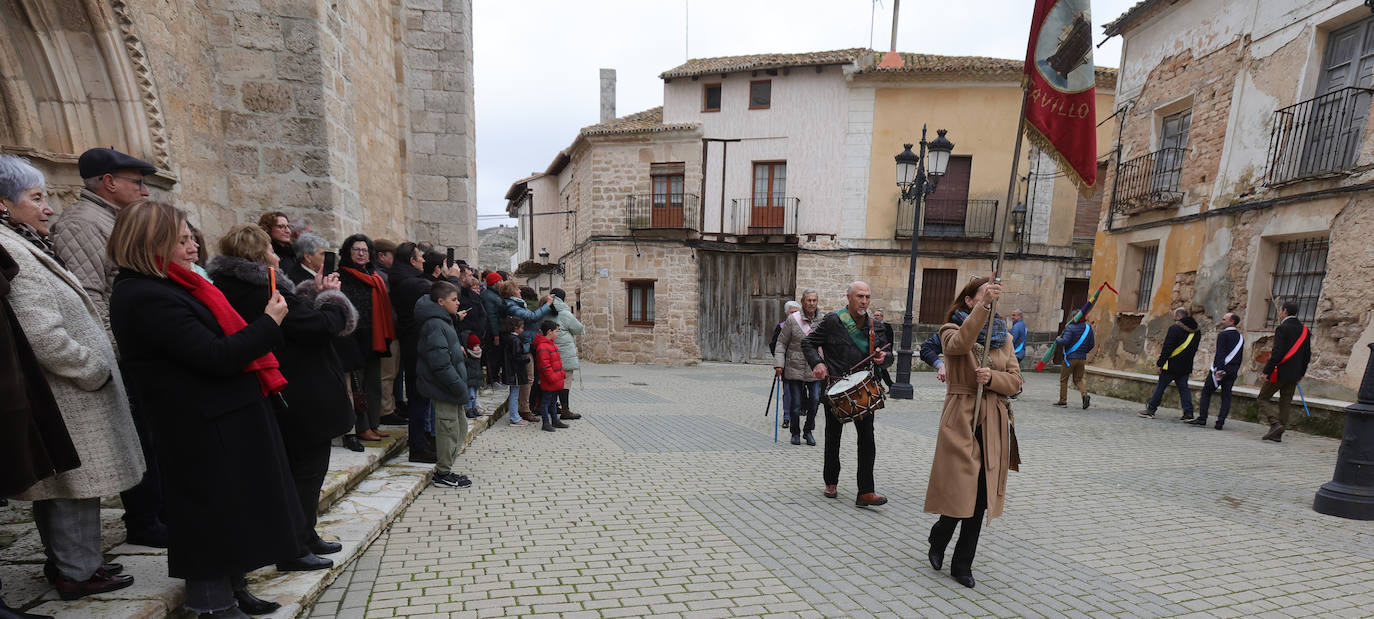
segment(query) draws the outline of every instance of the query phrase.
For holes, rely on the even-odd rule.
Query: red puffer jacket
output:
[[[542,334],[536,334],[534,340],[535,363],[539,378],[540,391],[553,392],[564,390],[565,375],[558,347],[553,341]]]

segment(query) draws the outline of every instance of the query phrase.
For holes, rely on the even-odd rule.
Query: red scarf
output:
[[[372,351],[385,354],[389,349],[388,341],[395,339],[396,334],[391,312],[391,302],[383,279],[378,274],[368,274],[353,267],[340,267],[341,271],[346,273],[372,288],[372,323],[371,327]]]
[[[233,308],[219,289],[205,279],[191,271],[173,263],[167,265],[170,279],[180,285],[211,311],[225,335],[229,336],[243,329],[247,324],[240,314]],[[242,371],[255,373],[261,386],[262,394],[266,396],[282,391],[288,383],[279,370],[279,364],[273,353],[269,352],[249,363]]]

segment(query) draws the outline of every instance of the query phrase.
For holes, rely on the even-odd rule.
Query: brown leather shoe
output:
[[[837,498],[838,492],[837,485],[827,485],[823,491],[823,495],[827,498]]]
[[[391,436],[389,432],[382,431],[379,429],[372,429],[372,431],[381,437],[384,438]]]
[[[55,584],[59,595],[62,600],[75,600],[85,596],[113,591],[125,588],[133,584],[134,577],[127,575],[114,575],[98,568],[89,580],[77,582],[59,576]]]
[[[524,420],[528,422],[540,422],[541,418],[531,412],[520,412],[520,417]]]
[[[368,441],[380,441],[383,437],[374,430],[369,429],[363,432],[359,432],[356,436],[361,440]]]
[[[564,410],[566,411],[561,412],[559,416],[560,419],[569,420],[574,420],[582,418],[580,414],[570,411]]]
[[[855,505],[861,507],[882,505],[888,502],[887,498],[872,492],[857,495]]]

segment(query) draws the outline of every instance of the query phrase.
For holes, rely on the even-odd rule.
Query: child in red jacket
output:
[[[534,337],[533,349],[541,394],[539,410],[543,422],[542,430],[552,432],[557,428],[569,428],[559,418],[557,407],[557,395],[564,388],[565,377],[559,350],[553,339],[558,329],[558,323],[546,319],[541,325],[539,334]]]

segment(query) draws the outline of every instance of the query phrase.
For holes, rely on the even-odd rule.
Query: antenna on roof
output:
[[[689,24],[690,26],[689,0],[684,0],[684,61],[690,59],[689,46]]]
[[[873,49],[874,32],[876,15],[876,9],[882,5],[881,0],[872,0],[870,23],[870,36],[869,49]]]

